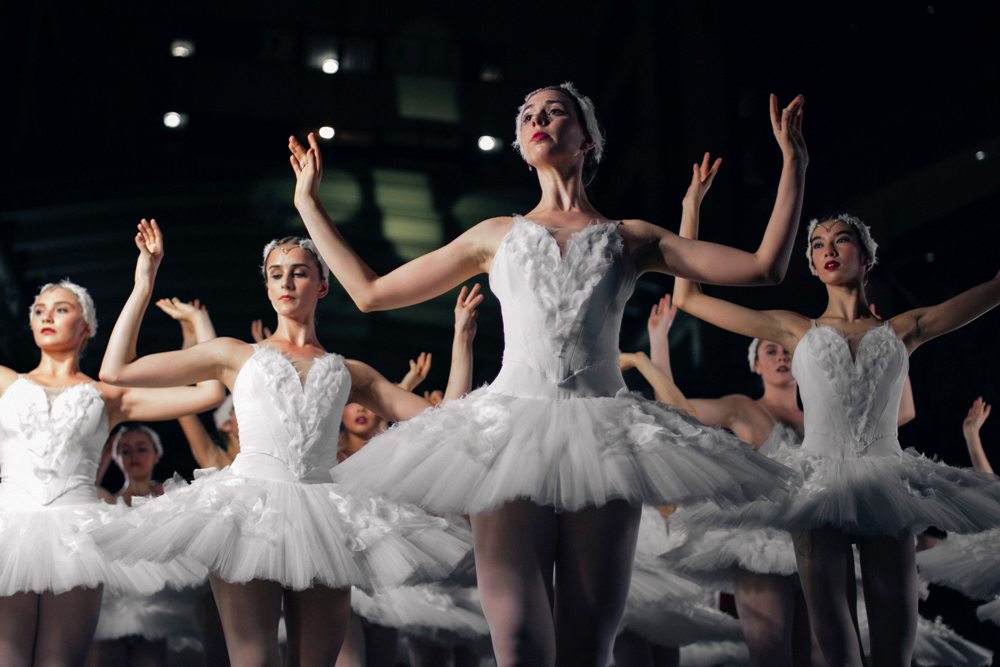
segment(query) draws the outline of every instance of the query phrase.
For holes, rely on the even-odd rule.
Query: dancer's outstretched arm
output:
[[[677,312],[677,306],[673,304],[670,294],[665,294],[658,302],[653,305],[647,320],[647,329],[650,342],[650,351],[649,355],[652,363],[673,381],[671,368],[668,333]],[[657,394],[656,399],[663,401],[661,397]]]
[[[773,132],[783,155],[783,168],[772,213],[760,245],[754,253],[726,246],[697,240],[693,237],[683,238],[659,227],[642,221],[626,221],[626,229],[637,238],[636,265],[639,270],[660,272],[712,284],[732,285],[777,283],[783,279],[789,262],[801,213],[808,155],[802,131],[804,97],[798,96],[779,114],[776,97],[772,95],[770,101],[770,115]],[[713,177],[719,161],[708,170],[708,153],[702,168]]]
[[[971,406],[963,423],[963,433],[973,467],[978,472],[994,474],[994,470],[985,454],[980,435],[981,427],[990,414],[991,408],[990,404],[985,403],[982,397],[978,397]]]
[[[308,149],[294,137],[289,137],[290,162],[296,176],[294,203],[310,235],[333,274],[362,312],[392,309],[419,303],[444,293],[479,273],[488,271],[493,252],[507,224],[501,217],[481,222],[444,246],[405,264],[383,276],[379,276],[356,254],[336,228],[320,202],[319,191],[323,168],[323,157],[314,133],[308,133]]]
[[[1000,271],[992,279],[969,289],[937,305],[910,310],[891,318],[890,322],[911,353],[922,344],[935,338],[959,328],[979,317],[1000,304]]]
[[[635,369],[639,371],[654,390],[657,400],[680,409],[701,420],[692,404],[674,382],[672,377],[656,366],[646,354],[640,351],[633,353],[620,352],[620,366],[622,370]]]
[[[456,300],[455,313],[455,330],[453,340],[452,355],[448,381],[443,398],[443,402],[462,397],[471,390],[473,367],[473,343],[477,330],[478,307],[484,299],[478,283],[470,289],[463,286]]]
[[[679,276],[675,279],[673,302],[678,308],[691,315],[728,331],[779,343],[788,350],[794,350],[799,339],[809,327],[809,320],[791,311],[758,311],[704,294],[698,283]],[[702,164],[693,166],[692,179],[684,199],[680,235],[686,238],[697,238],[698,232],[700,205],[715,176],[715,165],[709,170],[707,155]]]
[[[432,362],[432,354],[428,352],[421,352],[416,359],[409,359],[409,369],[402,379],[397,384],[403,389],[411,392],[425,380],[431,368]]]
[[[217,381],[222,374],[220,367],[226,357],[222,350],[236,344],[250,348],[244,342],[206,337],[215,335],[210,322],[193,321],[194,331],[199,344],[189,349],[150,355],[136,359],[136,345],[140,324],[149,302],[156,273],[163,256],[163,235],[155,221],[142,220],[135,240],[139,253],[136,268],[134,287],[113,329],[102,363],[100,379],[108,384],[128,386],[119,391],[116,403],[117,421],[134,420],[164,420],[204,411],[217,406],[225,397],[224,387]],[[199,383],[194,387],[184,386],[192,383]],[[149,387],[169,387],[164,389],[153,389]]]

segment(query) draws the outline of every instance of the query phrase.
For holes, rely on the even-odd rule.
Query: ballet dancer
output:
[[[316,333],[316,306],[328,292],[327,270],[310,241],[292,237],[274,240],[264,248],[262,269],[267,295],[279,319],[273,335],[255,346],[233,338],[217,338],[186,350],[136,357],[136,341],[163,252],[163,235],[155,221],[141,221],[135,241],[139,253],[134,286],[111,335],[101,370],[102,379],[113,384],[150,386],[180,384],[209,379],[221,381],[232,391],[240,428],[240,452],[228,467],[201,475],[194,482],[124,513],[91,533],[114,558],[168,560],[183,554],[208,567],[231,662],[236,665],[278,665],[278,619],[283,607],[288,630],[288,663],[328,666],[337,655],[346,625],[351,587],[392,586],[417,578],[445,576],[468,550],[466,539],[443,522],[414,508],[345,493],[331,481],[330,470],[337,465],[336,439],[343,407],[350,400],[361,402],[388,419],[402,421],[430,407],[423,399],[397,387],[367,365],[323,350]],[[474,310],[481,298],[477,286],[460,294],[463,306]]]
[[[97,494],[96,475],[110,430],[122,422],[165,420],[214,407],[224,398],[222,384],[209,381],[163,389],[125,389],[92,380],[80,370],[80,357],[98,328],[94,303],[86,289],[68,280],[43,285],[31,305],[29,322],[40,357],[38,364],[25,374],[0,365],[0,466],[4,475],[0,487],[0,664],[83,664],[98,620],[103,590],[124,586],[150,594],[169,584],[180,586],[195,581],[200,573],[178,562],[168,567],[139,564],[126,568],[110,563],[82,527],[106,507]],[[199,331],[201,341],[210,334]]]
[[[695,282],[677,280],[673,300],[685,312],[727,330],[778,344],[793,353],[791,368],[804,404],[804,441],[800,448],[781,450],[782,460],[801,469],[805,481],[767,522],[793,531],[798,569],[812,628],[828,665],[862,665],[862,652],[851,612],[853,580],[851,541],[858,544],[871,636],[871,658],[874,665],[909,665],[917,625],[917,582],[913,534],[929,526],[962,532],[981,530],[1000,523],[1000,484],[982,474],[955,469],[901,449],[896,434],[910,354],[924,343],[960,327],[994,307],[1000,300],[1000,275],[939,305],[914,309],[882,322],[873,316],[864,290],[867,274],[877,260],[876,245],[866,224],[847,214],[811,221],[807,233],[809,269],[826,286],[827,306],[816,319],[790,311],[757,311],[704,294]],[[698,213],[685,217],[680,234],[697,237]]]
[[[623,307],[641,273],[659,272],[724,284],[777,283],[785,273],[800,213],[807,158],[802,132],[803,98],[797,97],[782,111],[771,96],[771,124],[784,160],[774,208],[759,248],[752,253],[722,245],[692,242],[640,219],[611,220],[590,203],[585,189],[603,155],[604,142],[591,101],[569,84],[540,88],[527,96],[517,112],[515,145],[542,188],[539,204],[527,214],[486,219],[442,247],[380,277],[346,244],[318,198],[324,161],[313,133],[306,146],[290,137],[290,162],[296,176],[294,204],[326,262],[362,312],[404,307],[438,296],[478,273],[487,273],[503,312],[506,349],[501,373],[491,385],[380,435],[344,464],[337,476],[346,483],[414,502],[438,514],[472,514],[477,577],[498,665],[606,665],[625,604],[642,503],[674,503],[713,498],[728,504],[782,492],[786,470],[743,446],[728,434],[701,426],[672,409],[625,393],[616,358]]]

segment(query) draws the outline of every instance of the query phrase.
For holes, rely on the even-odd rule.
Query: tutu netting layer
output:
[[[922,667],[932,667],[942,665],[966,667],[982,667],[991,664],[993,652],[964,638],[937,618],[932,621],[918,615],[917,619],[916,638],[913,649],[912,660],[913,664]],[[858,613],[858,621],[862,641],[866,654],[870,652],[870,633],[867,612],[862,600],[859,596]]]
[[[235,470],[237,463],[227,468],[201,475],[190,486],[181,480],[170,484],[163,495],[108,518],[92,531],[95,538],[112,557],[131,563],[138,559],[168,561],[183,555],[205,565],[212,573],[233,584],[257,579],[276,581],[298,591],[319,584],[335,588],[354,586],[367,590],[446,577],[472,546],[469,532],[411,507],[341,494],[335,484],[308,484],[252,477]]]
[[[1000,598],[997,599],[990,602],[977,608],[976,612],[978,617],[981,621],[993,623],[995,625],[1000,626]]]
[[[971,535],[952,535],[936,546],[918,553],[917,561],[921,577],[930,582],[950,587],[973,599],[988,600],[1000,593],[1000,530],[993,530]]]
[[[743,641],[720,641],[716,642],[700,642],[682,647],[680,651],[680,667],[747,667],[751,665],[748,646]]]
[[[492,510],[507,502],[523,498],[567,512],[621,498],[633,503],[673,504],[712,498],[728,506],[759,497],[780,497],[788,471],[763,456],[757,455],[725,432],[705,426],[661,404],[624,391],[615,396],[565,399],[523,398],[484,388],[399,424],[373,439],[364,449],[333,471],[335,478],[352,488],[365,488],[422,506],[436,513],[478,513]]]
[[[694,533],[681,545],[664,553],[661,557],[671,567],[705,585],[710,585],[731,592],[735,574],[739,569],[758,574],[792,576],[798,572],[790,533],[774,529],[713,529],[700,533]]]
[[[196,616],[195,606],[198,589],[186,589],[178,591],[168,589],[149,596],[117,594],[105,594],[102,599],[99,621],[94,636],[94,641],[107,641],[139,636],[148,641],[167,640],[169,650],[177,651],[188,649],[200,650],[201,644],[199,630],[195,622]]]
[[[129,592],[152,594],[166,587],[180,588],[200,583],[207,575],[207,571],[191,559],[182,559],[167,563],[137,562],[127,564],[111,562],[84,528],[112,508],[97,499],[92,487],[87,490],[94,499],[77,503],[62,503],[41,508],[18,510],[12,497],[18,494],[0,491],[0,569],[0,597],[22,592],[61,594],[77,587],[94,588],[104,585],[106,593]]]
[[[489,631],[476,588],[443,586],[434,584],[387,589],[370,596],[358,590],[352,591],[352,608],[356,614],[375,624],[398,629],[406,634],[430,641],[449,643],[457,641],[478,641],[489,636]]]

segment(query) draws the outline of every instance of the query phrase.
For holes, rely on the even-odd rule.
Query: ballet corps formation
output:
[[[848,213],[808,223],[804,258],[828,294],[823,312],[757,311],[705,294],[699,284],[751,285],[781,282],[795,250],[807,165],[802,96],[781,109],[772,95],[769,118],[783,161],[773,211],[754,252],[698,240],[700,207],[721,164],[708,156],[693,166],[678,235],[643,220],[606,218],[591,205],[585,189],[602,158],[604,142],[591,100],[564,83],[532,91],[517,110],[515,147],[538,179],[541,199],[531,212],[486,219],[440,248],[379,276],[345,242],[318,199],[324,160],[314,136],[289,139],[295,205],[309,236],[273,240],[264,247],[261,270],[277,323],[273,333],[255,322],[252,343],[216,336],[205,306],[169,298],[155,304],[182,326],[183,349],[139,357],[135,351],[168,235],[152,220],[138,224],[135,280],[104,349],[99,381],[82,374],[78,360],[98,329],[94,303],[84,288],[67,280],[43,285],[30,308],[30,325],[41,359],[0,373],[0,665],[163,665],[178,651],[189,664],[348,666],[410,664],[586,667],[688,665],[985,665],[992,653],[916,612],[922,580],[950,586],[979,601],[982,621],[1000,624],[1000,489],[977,435],[990,407],[977,399],[963,424],[973,468],[952,468],[899,445],[896,426],[915,417],[908,377],[909,356],[919,345],[963,326],[1000,303],[1000,274],[941,303],[880,319],[865,298],[866,274],[877,261],[877,246],[864,222]],[[325,350],[316,335],[316,307],[337,281],[362,312],[408,307],[463,286],[456,300],[450,377],[444,393],[414,393],[431,360],[422,355],[398,385],[361,362]],[[764,395],[690,398],[672,380],[667,333],[677,309],[750,339],[748,370],[762,377]],[[505,348],[499,376],[479,390],[470,387],[481,273],[502,309]],[[650,312],[650,352],[619,352],[622,312],[639,276],[648,271],[675,276],[675,290]],[[163,447],[149,422],[179,419],[199,467],[192,481],[151,479]],[[621,374],[636,367],[655,390],[656,401],[628,391]],[[122,469],[126,484],[114,496],[96,487],[110,461]],[[717,609],[719,591],[733,594],[739,619]],[[196,415],[212,410],[221,447]],[[928,526],[948,533],[944,540],[919,539]]]

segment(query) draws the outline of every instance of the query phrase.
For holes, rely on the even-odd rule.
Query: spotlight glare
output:
[[[327,74],[334,74],[339,71],[340,65],[339,60],[331,57],[332,58],[326,58],[322,61],[321,66],[322,71]]]
[[[931,263],[933,263],[936,259],[935,253],[929,252],[925,254],[925,258],[926,262]]]
[[[984,161],[987,157],[987,153],[984,151],[980,150],[975,153],[975,159],[978,161]]]
[[[177,39],[172,41],[170,51],[172,56],[178,58],[186,58],[192,56],[195,51],[195,47],[193,41],[182,39]]]
[[[171,111],[165,113],[163,117],[163,123],[167,128],[174,129],[182,128],[187,125],[188,119],[187,114]]]
[[[325,140],[331,140],[335,135],[335,129],[330,126],[324,126],[319,128],[318,133],[320,137]]]
[[[495,137],[487,135],[479,136],[477,143],[479,149],[484,152],[491,152],[496,150],[499,148],[500,144],[499,140]]]

